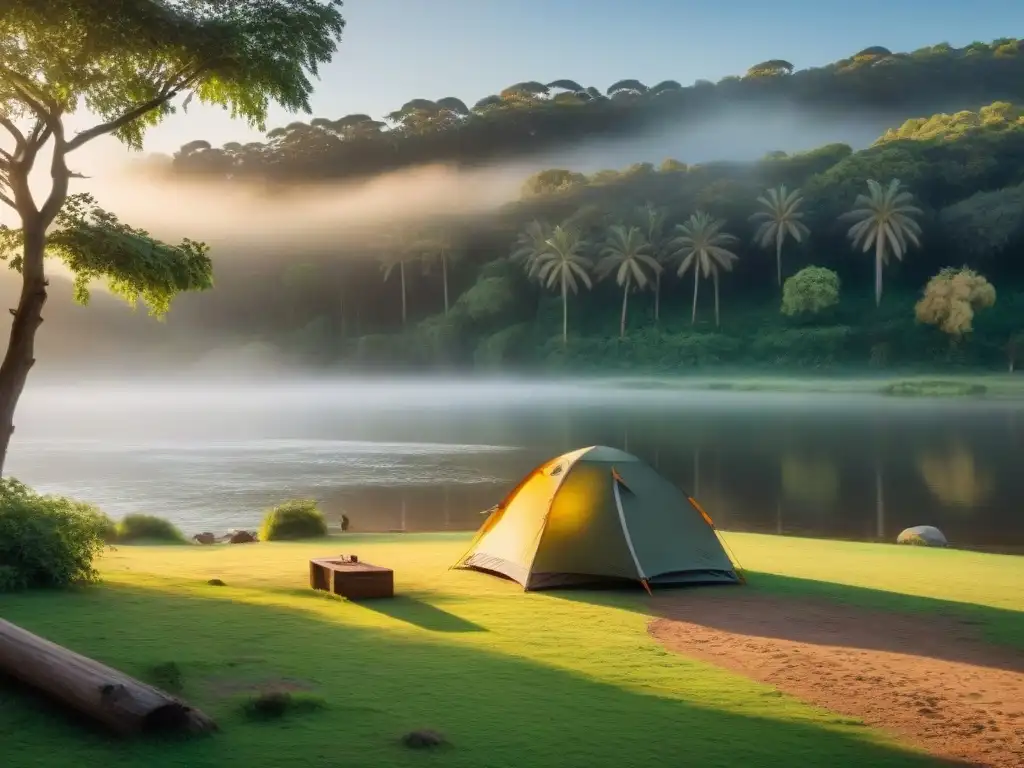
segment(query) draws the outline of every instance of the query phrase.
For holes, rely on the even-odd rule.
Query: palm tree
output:
[[[417,246],[423,254],[424,262],[427,267],[433,262],[439,263],[441,268],[443,287],[444,309],[444,316],[448,316],[450,307],[449,292],[448,269],[450,262],[455,259],[455,244],[449,229],[441,228],[426,234]]]
[[[755,242],[762,248],[767,248],[774,244],[776,252],[777,272],[777,285],[782,288],[782,271],[781,260],[782,250],[786,237],[790,236],[798,243],[802,242],[804,237],[809,234],[809,229],[802,221],[804,214],[799,209],[804,201],[798,189],[788,192],[784,184],[777,188],[768,189],[764,195],[756,199],[766,210],[760,211],[751,216],[750,221],[761,224],[755,234]]]
[[[397,266],[399,272],[401,292],[401,306],[402,324],[404,328],[407,322],[407,293],[406,270],[406,262],[410,259],[409,255],[404,252],[386,257],[381,266],[383,273],[383,280],[387,281]]]
[[[719,270],[730,271],[738,258],[727,246],[737,242],[737,237],[722,231],[725,222],[714,218],[702,211],[697,211],[683,224],[676,226],[677,237],[673,240],[671,246],[675,249],[674,256],[681,260],[677,272],[681,278],[691,267],[694,272],[694,290],[691,322],[695,324],[699,281],[701,274],[713,277],[715,296],[715,316],[716,326],[720,324],[719,311],[719,291],[718,286]]]
[[[535,277],[537,262],[540,255],[548,249],[547,242],[552,232],[550,225],[534,219],[517,238],[509,258],[514,262],[521,264],[529,277]]]
[[[576,295],[580,282],[588,289],[592,288],[590,273],[593,264],[582,252],[586,245],[576,229],[557,225],[546,240],[543,249],[536,254],[530,273],[535,275],[542,285],[547,289],[559,288],[563,304],[563,345],[567,345],[567,300],[569,291]]]
[[[854,248],[861,247],[863,253],[875,248],[875,290],[876,306],[880,305],[883,283],[882,272],[891,254],[901,261],[910,244],[920,247],[921,227],[914,218],[923,214],[922,210],[913,205],[913,195],[901,187],[901,181],[893,179],[886,188],[874,180],[868,180],[868,195],[858,195],[854,208],[839,219],[854,221],[847,234]]]
[[[666,214],[665,209],[657,207],[652,202],[648,202],[637,211],[642,231],[650,247],[650,254],[659,263],[659,267],[663,264],[667,256],[667,248],[669,241],[665,234]],[[654,318],[656,325],[660,319],[660,295],[661,279],[663,270],[659,268],[655,273],[654,290]]]
[[[597,272],[603,277],[615,272],[616,283],[623,289],[623,297],[620,322],[620,340],[625,336],[628,297],[630,290],[634,287],[642,289],[661,272],[662,267],[649,252],[650,245],[639,228],[617,225],[610,228],[607,243],[602,251],[603,259],[597,264]]]

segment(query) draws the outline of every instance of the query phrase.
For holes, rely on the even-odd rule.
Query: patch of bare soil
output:
[[[935,615],[911,615],[863,609],[837,603],[773,597],[738,590],[712,589],[659,595],[657,602],[662,617],[651,622],[650,633],[671,650],[727,668],[819,706],[894,733],[938,756],[994,768],[1024,767],[1024,653],[986,643],[971,623]]]

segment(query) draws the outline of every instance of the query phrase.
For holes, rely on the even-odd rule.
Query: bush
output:
[[[141,514],[133,514],[125,517],[117,525],[117,543],[130,543],[144,541],[175,543],[185,543],[186,539],[182,532],[170,522],[162,518]]]
[[[840,279],[834,271],[822,267],[808,266],[786,280],[783,287],[781,312],[788,316],[806,314],[815,315],[839,303]]]
[[[109,532],[111,521],[101,512],[91,505],[61,497],[39,495],[13,478],[0,479],[0,592],[39,587],[65,587],[72,584],[93,582],[99,577],[92,563],[105,546],[105,534]]]
[[[264,541],[279,540],[292,540],[319,537],[327,535],[326,521],[315,500],[306,499],[288,501],[270,510],[265,516],[260,529],[260,539]]]
[[[303,692],[293,692],[285,690],[270,690],[254,695],[242,702],[242,711],[246,718],[252,720],[270,720],[279,719],[291,714],[302,714],[314,712],[326,708],[326,701],[318,696]]]

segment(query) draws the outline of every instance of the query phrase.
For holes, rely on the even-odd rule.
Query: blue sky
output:
[[[1018,0],[790,0],[506,0],[347,0],[344,13],[349,25],[335,61],[324,70],[312,102],[314,114],[333,118],[360,111],[379,117],[414,97],[438,98],[453,95],[471,103],[514,82],[568,77],[601,88],[628,76],[650,83],[673,78],[687,85],[700,78],[715,81],[765,59],[786,58],[800,68],[825,64],[873,44],[901,51],[946,41],[958,47],[976,40],[1024,36],[1024,4]],[[172,152],[187,141],[202,137],[215,144],[259,138],[259,134],[215,108],[194,105],[148,134],[147,151]],[[298,119],[276,110],[267,127]],[[106,155],[114,149],[108,141],[93,151]]]

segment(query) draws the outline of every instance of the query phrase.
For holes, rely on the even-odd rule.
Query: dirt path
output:
[[[987,644],[971,624],[943,617],[871,611],[828,602],[779,598],[730,590],[700,590],[659,596],[660,618],[652,621],[649,632],[669,649],[719,665],[830,710],[888,730],[940,756],[994,768],[1021,768],[1024,764],[1024,653]]]

